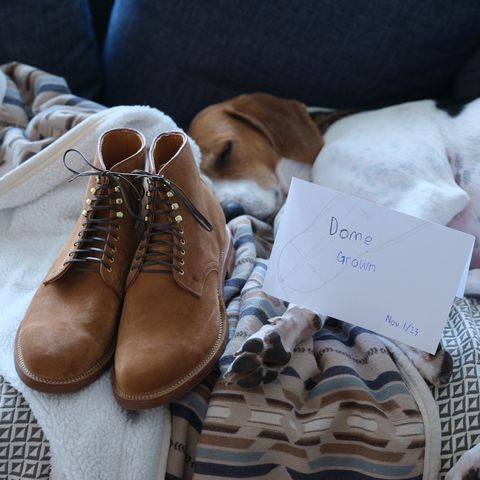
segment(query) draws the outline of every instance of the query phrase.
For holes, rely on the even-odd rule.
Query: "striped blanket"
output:
[[[438,420],[436,407],[424,382],[396,347],[364,329],[340,322],[331,322],[311,339],[297,346],[290,362],[273,383],[246,390],[234,385],[227,386],[221,376],[233,359],[232,355],[246,338],[273,317],[283,313],[285,305],[261,291],[267,264],[257,253],[257,244],[265,251],[265,234],[271,238],[268,226],[255,219],[243,216],[231,221],[230,227],[234,236],[236,259],[233,277],[225,283],[230,340],[220,363],[220,369],[178,402],[172,404],[172,438],[167,470],[169,480],[190,478],[201,479],[263,478],[268,479],[405,479],[438,478],[440,445],[438,441]]]
[[[243,216],[229,223],[235,242],[236,259],[233,275],[225,284],[229,330],[229,342],[216,370],[181,400],[171,404],[172,430],[166,478],[170,480],[247,478],[304,479],[413,479],[442,477],[461,454],[479,442],[480,304],[476,299],[457,300],[445,331],[444,342],[454,359],[454,376],[449,384],[429,391],[416,370],[396,346],[361,328],[339,322],[330,322],[311,339],[297,346],[290,362],[273,383],[248,390],[226,385],[222,377],[239,345],[271,317],[282,313],[286,305],[262,293],[261,289],[273,238],[272,228],[256,219]],[[33,156],[81,121],[105,107],[72,95],[63,79],[22,64],[15,63],[1,67],[5,75],[0,75],[0,177]],[[22,396],[0,376],[0,480],[46,479],[50,477],[49,443]]]
[[[77,96],[71,93],[66,81],[62,78],[42,71],[33,67],[16,62],[12,62],[1,67],[4,75],[0,75],[0,177],[27,160],[52,143],[64,133],[78,124],[91,115],[105,109],[104,106]]]

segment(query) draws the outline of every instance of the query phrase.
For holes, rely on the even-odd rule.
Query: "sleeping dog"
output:
[[[198,143],[202,153],[201,168],[212,182],[212,186],[223,208],[228,220],[244,212],[262,220],[273,216],[283,204],[289,185],[280,183],[277,170],[287,164],[297,167],[302,166],[308,172],[323,144],[323,138],[315,124],[308,115],[304,105],[299,102],[280,99],[266,94],[253,94],[240,96],[225,102],[208,107],[195,116],[189,128],[189,135]],[[288,158],[296,162],[283,161]]]
[[[442,105],[430,100],[407,103],[378,110],[353,114],[344,117],[340,114],[325,114],[324,119],[335,119],[323,136],[302,103],[291,100],[283,100],[264,93],[241,96],[205,109],[194,118],[188,132],[198,143],[202,152],[201,168],[209,178],[228,218],[243,213],[264,219],[272,219],[283,203],[292,176],[298,176],[424,219],[456,228],[479,237],[480,233],[480,142],[480,99],[463,106]],[[291,304],[283,316],[274,319],[246,341],[226,374],[229,379],[245,386],[256,386],[262,377],[250,373],[260,367],[264,370],[264,378],[269,378],[268,371],[278,369],[288,363],[293,348],[314,331],[322,327],[325,317]],[[433,384],[448,380],[452,369],[452,357],[440,347],[434,356],[402,345],[404,350],[423,376]],[[480,252],[476,241],[469,280],[470,289],[478,289]]]

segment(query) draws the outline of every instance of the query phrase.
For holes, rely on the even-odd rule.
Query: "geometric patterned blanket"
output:
[[[36,421],[28,404],[20,393],[10,385],[0,375],[0,480],[22,480],[26,479],[45,480],[50,479],[50,459],[49,444],[41,428]]]
[[[454,363],[452,376],[449,383],[431,389],[438,406],[441,424],[441,471],[442,477],[456,463],[462,454],[480,442],[480,300],[472,297],[457,299],[451,310],[449,320],[443,333],[443,343],[446,349],[452,356]]]

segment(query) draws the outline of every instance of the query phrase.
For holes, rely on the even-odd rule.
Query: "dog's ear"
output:
[[[349,116],[360,112],[360,110],[356,110],[350,109],[352,110],[328,111],[318,111],[310,114],[312,120],[316,125],[319,131],[323,134],[325,134],[329,127],[338,120],[347,116]]]
[[[299,101],[281,99],[272,95],[260,93],[242,95],[233,99],[225,109],[226,113],[232,117],[246,122],[263,133],[275,150],[280,156],[308,164],[312,164],[323,145],[323,138],[317,127],[308,114],[306,106]]]

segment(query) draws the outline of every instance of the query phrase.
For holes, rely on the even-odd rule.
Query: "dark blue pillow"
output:
[[[405,0],[399,1],[369,0],[304,0],[297,2],[290,0],[205,0],[199,1],[177,0],[117,0],[114,6],[105,47],[106,101],[111,104],[150,104],[164,110],[185,126],[196,112],[207,105],[246,92],[263,91],[286,97],[297,98],[309,104],[345,108],[359,108],[428,97],[446,96],[450,94],[455,73],[480,43],[480,3],[476,0]]]
[[[50,0],[2,0],[0,8],[0,64],[17,61],[29,64],[51,73],[65,77],[73,93],[83,97],[94,98],[99,94],[102,83],[100,59],[91,20],[88,0],[70,0],[66,1]]]
[[[474,98],[480,97],[480,46],[468,60],[467,60],[458,73],[455,78],[454,87],[454,97],[458,100],[470,100]]]

